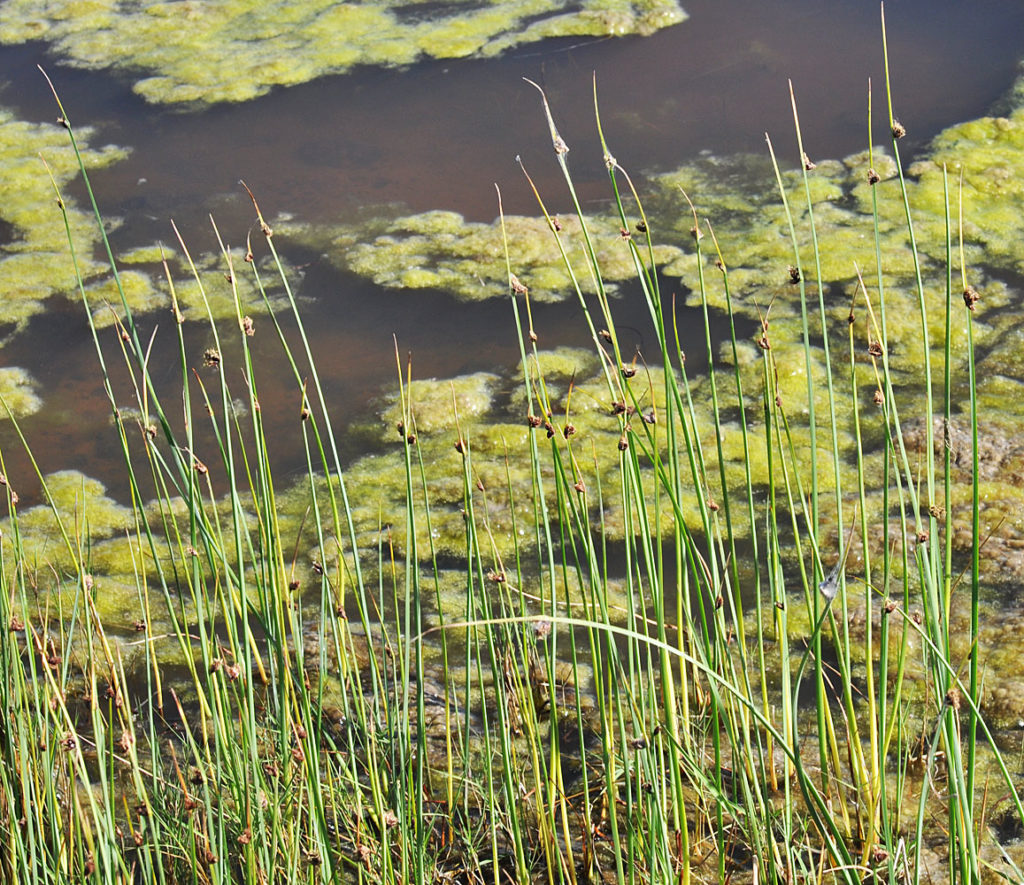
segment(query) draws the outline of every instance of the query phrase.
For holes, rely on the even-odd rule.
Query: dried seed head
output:
[[[569,438],[576,433],[576,429],[574,425],[568,422],[563,429],[563,434],[565,438]]]
[[[771,348],[769,340],[767,334],[762,334],[757,340],[756,342],[759,348],[764,351],[769,351]]]
[[[456,451],[460,454],[465,454],[465,446],[464,441],[460,438],[454,443],[454,447]]]
[[[566,143],[561,136],[556,134],[553,139],[553,147],[557,155],[563,155],[569,152],[569,149]]]
[[[916,534],[916,540],[918,544],[922,544],[926,543],[929,539],[929,535],[928,531],[921,529]]]
[[[538,340],[538,336],[536,332],[531,328],[529,331],[528,336],[531,342],[536,343]]]
[[[642,220],[636,223],[635,227],[638,232],[642,233],[646,233],[648,230],[647,224]]]
[[[254,337],[254,322],[251,317],[247,315],[242,320],[241,327],[244,334],[248,337]]]
[[[585,493],[586,489],[584,482],[580,480],[575,483],[573,487],[576,492],[580,493]]]
[[[801,273],[798,267],[791,265],[787,268],[791,283],[796,284],[801,281]]]
[[[515,274],[511,273],[509,275],[509,281],[510,287],[515,294],[526,295],[528,294],[528,289],[518,278]]]
[[[561,224],[557,216],[551,216],[550,223],[555,232],[559,232],[563,229]]]
[[[966,306],[972,313],[975,309],[975,306],[980,299],[980,295],[974,287],[968,284],[963,291],[963,299]]]
[[[527,418],[528,425],[532,428],[535,428],[540,426],[542,422],[540,418],[530,413]]]
[[[631,239],[631,233],[628,229],[624,227],[620,227],[620,236],[623,240],[627,240]]]
[[[882,390],[876,387],[873,397],[873,402],[877,405],[882,405],[884,402],[884,396]]]
[[[694,240],[698,241],[703,238],[703,234],[697,226],[695,226],[690,229],[690,233]]]
[[[875,186],[881,180],[879,175],[874,168],[869,168],[867,178],[869,185]]]
[[[868,352],[872,357],[879,358],[883,357],[883,349],[881,344],[878,340],[873,340],[869,343]]]
[[[622,401],[615,401],[612,405],[612,414],[617,415],[623,414],[626,410],[626,404]]]
[[[631,378],[635,376],[637,369],[633,366],[627,366],[623,365],[621,368],[621,372],[624,378]]]
[[[201,475],[205,475],[208,473],[208,469],[206,465],[197,459],[194,460],[193,466],[197,473]]]
[[[645,412],[642,417],[644,422],[650,425],[654,425],[656,422],[656,414],[653,408],[652,408]]]
[[[216,367],[220,365],[221,359],[219,351],[214,348],[207,348],[203,354],[203,363],[204,367]]]
[[[610,332],[606,329],[601,329],[598,334],[601,339],[608,343],[612,343],[612,337]]]
[[[811,160],[805,151],[802,155],[803,164],[806,171],[811,171],[816,168],[816,164]]]
[[[955,686],[947,691],[945,698],[945,703],[955,711],[959,711],[961,708],[961,693]]]
[[[907,134],[906,129],[900,121],[894,118],[892,122],[891,132],[894,139],[901,139]]]
[[[619,451],[625,451],[628,447],[628,441],[627,434],[623,433],[619,440],[617,444]]]
[[[897,606],[896,602],[890,598],[886,598],[883,604],[883,611],[887,614],[891,614],[896,610]]]

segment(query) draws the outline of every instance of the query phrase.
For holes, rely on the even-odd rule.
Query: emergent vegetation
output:
[[[120,306],[115,334],[99,328],[89,258],[74,250],[79,217],[66,212],[67,232],[132,497],[125,507],[75,473],[40,478],[51,507],[20,512],[13,483],[2,477],[9,512],[0,553],[3,619],[0,748],[0,875],[19,882],[616,882],[978,882],[989,875],[1020,881],[1018,834],[1024,817],[1015,776],[982,709],[992,627],[983,623],[982,433],[973,335],[985,306],[967,258],[970,225],[960,209],[971,178],[936,164],[943,200],[928,206],[924,249],[887,81],[881,116],[893,139],[885,156],[873,145],[850,171],[867,235],[857,262],[833,272],[813,164],[804,152],[795,98],[795,175],[768,143],[776,199],[765,225],[786,235],[782,280],[764,298],[738,288],[714,221],[687,207],[700,193],[677,193],[697,316],[703,321],[709,373],[689,378],[678,332],[683,313],[660,287],[652,218],[598,128],[613,197],[613,226],[633,269],[625,297],[641,300],[657,343],[642,354],[625,348],[592,227],[575,198],[566,142],[540,93],[575,219],[558,222],[537,193],[544,234],[560,255],[593,340],[592,352],[540,351],[512,224],[499,222],[510,319],[522,349],[517,393],[485,373],[449,385],[415,380],[396,344],[397,390],[385,414],[398,454],[364,462],[358,498],[347,482],[319,374],[271,227],[253,196],[256,221],[245,253],[222,250],[235,319],[226,329],[197,268],[189,303],[207,311],[214,346],[192,354],[177,322],[181,399],[162,402],[118,264],[106,248]],[[240,282],[263,299],[259,334],[278,334],[308,469],[299,486],[279,484],[258,398],[267,368],[253,357],[254,320]],[[398,470],[400,518],[368,529],[371,479]],[[732,332],[723,343],[711,337],[714,310]],[[904,248],[890,256],[890,231],[898,218]],[[503,424],[487,420],[499,398],[507,404]],[[891,261],[909,288],[890,290]],[[241,362],[226,366],[227,335]],[[763,261],[751,248],[744,278]],[[181,297],[168,273],[173,310]]]

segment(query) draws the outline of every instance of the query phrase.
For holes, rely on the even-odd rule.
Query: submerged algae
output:
[[[149,102],[210,104],[225,101],[244,101],[268,92],[272,87],[292,85],[362,65],[404,66],[423,58],[491,57],[511,48],[550,37],[644,35],[685,20],[686,16],[675,0],[496,0],[437,4],[414,0],[378,0],[366,3],[339,3],[334,0],[252,2],[244,0],[210,3],[199,0],[174,0],[141,4],[112,0],[48,0],[42,4],[28,0],[7,0],[0,11],[0,41],[10,44],[44,39],[70,64],[89,69],[115,68],[145,75],[135,81],[134,90]]]

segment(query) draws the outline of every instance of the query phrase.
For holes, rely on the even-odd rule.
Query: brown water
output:
[[[93,176],[103,211],[127,218],[114,247],[173,240],[170,218],[174,217],[195,252],[216,248],[206,215],[213,211],[228,242],[241,244],[252,221],[252,206],[236,182],[243,177],[255,191],[267,216],[286,211],[309,223],[335,220],[366,206],[400,203],[410,210],[454,209],[475,220],[490,221],[497,213],[494,184],[500,185],[506,212],[537,212],[513,157],[521,156],[555,210],[565,204],[537,94],[521,77],[543,83],[571,151],[570,158],[584,201],[605,200],[607,182],[593,123],[591,76],[597,74],[605,131],[615,155],[628,170],[668,170],[698,152],[762,151],[767,130],[781,153],[795,154],[787,79],[794,80],[808,152],[815,157],[842,156],[865,146],[867,78],[882,83],[878,5],[860,0],[780,0],[771,4],[737,0],[690,0],[690,21],[647,38],[545,43],[494,60],[429,63],[401,71],[368,70],[287,89],[239,106],[219,106],[193,114],[148,107],[118,77],[63,68],[39,46],[0,49],[1,101],[26,119],[53,119],[52,98],[34,65],[41,62],[53,76],[75,123],[98,128],[94,143],[113,142],[133,148],[131,159]],[[395,377],[393,334],[420,376],[447,376],[516,363],[519,351],[506,302],[466,305],[442,295],[386,291],[334,272],[319,257],[292,253],[295,261],[309,265],[301,288],[318,364],[340,424],[366,411],[374,394]],[[908,0],[889,4],[887,15],[896,108],[914,143],[922,144],[945,125],[982,114],[1013,79],[1024,32],[1024,4],[997,0]],[[102,478],[120,495],[120,464],[87,328],[80,311],[63,306],[38,321],[1,355],[7,364],[26,366],[41,383],[44,411],[22,423],[44,472],[73,467]],[[298,404],[287,375],[270,370],[261,397],[272,435],[293,435]],[[538,306],[538,327],[546,329],[545,346],[582,340],[583,325],[574,304]],[[158,346],[172,347],[168,317],[149,315],[142,322],[145,337],[159,324]],[[299,467],[299,456],[282,443],[281,470]],[[270,336],[256,337],[269,361],[276,347]],[[17,463],[8,429],[2,430],[5,456]],[[208,333],[192,328],[191,343],[202,349]],[[172,391],[180,379],[170,367],[162,378]],[[637,340],[649,333],[641,316],[635,318]]]

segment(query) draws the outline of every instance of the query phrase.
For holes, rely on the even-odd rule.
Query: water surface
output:
[[[213,212],[227,241],[240,246],[252,222],[252,206],[237,183],[243,177],[256,192],[266,215],[284,213],[313,224],[355,217],[377,206],[401,205],[405,210],[452,209],[472,220],[489,221],[497,214],[495,183],[500,187],[506,212],[536,214],[536,205],[513,159],[519,154],[555,210],[567,208],[536,92],[521,79],[528,76],[545,87],[565,139],[585,204],[598,208],[609,194],[593,120],[592,76],[596,73],[606,135],[619,162],[636,173],[669,169],[699,152],[763,151],[766,130],[782,155],[795,155],[787,79],[792,79],[798,96],[807,150],[815,157],[842,156],[865,147],[867,139],[866,83],[876,83],[876,138],[881,141],[881,43],[877,6],[858,2],[695,0],[687,5],[689,21],[646,38],[550,41],[486,61],[427,62],[404,70],[362,70],[285,89],[241,105],[221,105],[191,113],[145,105],[120,75],[73,70],[48,56],[44,44],[0,49],[1,101],[27,120],[53,119],[52,97],[34,65],[43,64],[52,75],[75,123],[96,126],[93,144],[112,142],[132,148],[131,158],[93,176],[103,211],[127,221],[113,239],[117,249],[173,238],[169,219],[175,219],[195,252],[217,248],[206,215]],[[519,356],[508,305],[503,301],[468,305],[439,294],[385,290],[333,270],[320,256],[293,249],[283,237],[277,244],[305,270],[301,291],[318,361],[338,422],[365,415],[376,393],[395,379],[394,335],[420,377],[452,375],[514,364]],[[887,14],[897,113],[910,130],[911,149],[951,123],[983,114],[1014,77],[1024,27],[1024,5],[990,0],[967,5],[951,0],[890,3]],[[121,496],[120,463],[84,315],[60,304],[5,350],[4,361],[28,368],[40,382],[45,409],[23,423],[44,473],[71,466],[100,477]],[[302,465],[284,441],[294,431],[298,405],[286,371],[274,372],[275,344],[269,334],[257,339],[269,366],[261,398],[285,471]],[[537,307],[545,346],[583,341],[584,325],[572,302]],[[156,353],[168,366],[162,377],[170,392],[178,385],[169,316],[151,313],[141,319],[145,337],[158,325]],[[638,343],[649,333],[642,314],[631,317],[623,301],[624,323],[635,325]],[[189,342],[200,352],[210,333],[190,327]],[[15,449],[4,429],[5,453]]]

